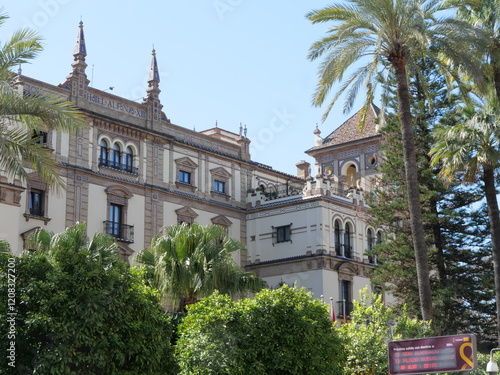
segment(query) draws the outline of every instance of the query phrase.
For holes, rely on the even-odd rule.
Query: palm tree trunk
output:
[[[484,169],[483,178],[485,185],[485,194],[487,203],[489,220],[491,234],[493,259],[496,303],[497,323],[497,338],[500,346],[500,216],[496,193],[494,172],[493,168],[489,167]]]
[[[497,98],[500,104],[500,68],[494,59],[491,64],[493,71],[493,76],[495,91]],[[500,48],[500,44],[497,43],[495,46],[496,50]]]
[[[417,173],[416,154],[412,116],[410,110],[410,98],[407,79],[406,68],[406,59],[403,57],[398,57],[390,60],[395,70],[397,89],[398,107],[401,124],[402,133],[403,151],[410,218],[410,223],[415,256],[422,319],[427,321],[432,319],[432,301],[429,274],[428,257],[423,226],[422,214],[420,204],[420,197]]]

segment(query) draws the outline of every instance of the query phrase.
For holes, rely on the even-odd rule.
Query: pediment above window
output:
[[[217,216],[212,218],[211,220],[213,224],[220,225],[226,227],[228,227],[232,225],[232,222],[223,215],[219,215]]]
[[[178,217],[187,218],[189,218],[193,220],[198,216],[199,216],[196,212],[189,207],[183,207],[174,211],[176,212],[176,213]]]
[[[122,198],[129,199],[133,197],[133,193],[130,190],[123,186],[118,185],[114,185],[105,189],[105,192],[109,195],[110,195]]]
[[[210,171],[212,175],[219,178],[223,180],[227,180],[231,178],[231,174],[221,167],[216,168],[210,170]]]
[[[187,169],[192,170],[196,169],[198,166],[196,163],[189,158],[188,157],[184,157],[182,158],[176,159],[175,162],[176,163],[178,167],[182,167]]]

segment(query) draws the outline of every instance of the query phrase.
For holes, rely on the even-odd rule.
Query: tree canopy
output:
[[[114,239],[106,235],[96,235],[88,240],[85,224],[78,224],[59,234],[54,234],[41,230],[30,241],[32,249],[36,245],[37,251],[28,251],[17,257],[4,253],[0,254],[0,292],[7,296],[8,285],[7,262],[14,262],[16,275],[15,292],[16,334],[13,340],[7,339],[7,318],[0,321],[2,352],[7,352],[8,343],[14,340],[16,349],[15,368],[2,365],[2,369],[10,369],[12,374],[38,373],[43,374],[114,374],[118,375],[155,374],[176,374],[176,369],[170,339],[172,333],[170,321],[161,309],[157,294],[144,284],[138,269],[132,269],[118,258]],[[7,305],[0,305],[0,316],[6,317]]]
[[[28,63],[43,50],[41,38],[35,31],[25,28],[14,32],[10,39],[0,43],[0,88],[2,95],[0,95],[0,166],[8,176],[26,180],[28,176],[27,167],[38,172],[42,181],[51,187],[58,188],[65,186],[56,169],[57,164],[52,154],[52,150],[48,148],[42,134],[54,129],[76,134],[77,131],[86,127],[83,114],[70,102],[62,101],[60,97],[41,96],[23,93],[20,77],[11,71],[21,64]],[[0,28],[9,19],[8,15],[0,7]]]
[[[176,311],[184,311],[187,305],[196,302],[199,298],[209,296],[216,290],[236,298],[246,296],[250,293],[256,292],[268,285],[253,273],[242,270],[233,260],[232,253],[244,248],[244,244],[235,239],[228,237],[226,228],[218,225],[203,226],[197,223],[191,225],[183,224],[165,227],[162,234],[153,238],[150,247],[142,251],[137,257],[137,261],[146,267],[148,276],[152,286],[160,291],[162,300],[169,309]]]
[[[180,337],[176,350],[182,374],[239,374],[243,375],[272,374],[329,374],[340,375],[344,357],[340,337],[333,328],[326,305],[303,290],[298,290],[285,285],[276,290],[264,290],[256,294],[253,299],[244,299],[234,302],[229,297],[216,293],[188,307],[188,313],[180,328]]]

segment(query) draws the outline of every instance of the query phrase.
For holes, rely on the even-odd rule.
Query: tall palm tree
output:
[[[165,227],[163,234],[153,239],[150,248],[143,250],[136,258],[138,262],[146,266],[153,286],[159,290],[163,303],[175,311],[185,311],[186,306],[196,302],[199,298],[208,296],[216,290],[222,293],[237,297],[258,291],[265,287],[266,283],[252,273],[243,271],[233,260],[231,254],[244,246],[241,242],[228,237],[224,227],[216,225],[202,226],[196,223],[190,225],[184,224]]]
[[[432,162],[434,166],[441,164],[442,168],[440,174],[446,181],[451,182],[459,173],[464,182],[472,183],[482,179],[487,204],[491,235],[494,272],[497,319],[497,335],[500,345],[500,215],[495,184],[495,172],[500,165],[500,112],[498,108],[498,102],[495,97],[479,109],[469,106],[463,109],[466,120],[453,126],[436,129],[435,134],[436,143],[431,150]]]
[[[351,0],[309,12],[306,17],[313,23],[333,22],[326,36],[311,46],[309,57],[312,61],[326,54],[319,68],[319,78],[313,100],[313,105],[321,106],[335,83],[342,82],[349,69],[355,69],[353,74],[344,81],[328,106],[323,118],[323,122],[340,96],[346,94],[344,111],[350,110],[359,90],[363,85],[366,92],[366,98],[361,117],[363,123],[370,105],[374,98],[377,82],[390,68],[395,77],[399,116],[402,131],[403,155],[405,166],[412,235],[415,254],[422,319],[427,320],[432,319],[432,303],[427,252],[421,213],[412,117],[410,109],[410,95],[408,87],[408,76],[418,65],[415,61],[424,57],[434,60],[443,73],[458,80],[457,66],[448,62],[460,62],[469,72],[475,72],[477,65],[474,59],[475,55],[468,52],[464,46],[473,46],[475,42],[473,29],[468,24],[452,19],[439,17],[441,9],[440,3],[434,0]],[[443,60],[441,56],[451,56],[453,60]]]
[[[56,169],[57,164],[50,149],[36,139],[36,135],[54,129],[75,133],[80,129],[86,126],[83,115],[69,102],[61,102],[60,98],[30,95],[20,92],[16,81],[17,77],[12,70],[22,64],[30,62],[42,49],[41,39],[34,31],[27,29],[17,30],[6,42],[0,44],[0,167],[9,177],[16,177],[26,180],[28,175],[25,165],[37,171],[42,179],[48,186],[58,188],[64,186],[63,182]],[[9,19],[0,7],[0,27]]]

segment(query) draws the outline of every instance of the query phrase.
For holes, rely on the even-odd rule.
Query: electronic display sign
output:
[[[395,341],[389,343],[389,371],[391,375],[410,374],[423,374],[443,372],[448,372],[469,371],[476,368],[477,360],[477,355],[476,340],[474,335],[457,335],[409,340]]]

